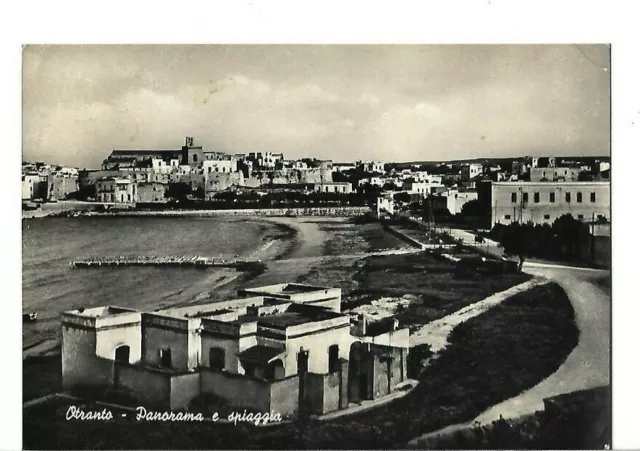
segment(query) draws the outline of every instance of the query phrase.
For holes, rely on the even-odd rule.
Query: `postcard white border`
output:
[[[0,409],[1,449],[21,449],[21,384],[21,327],[17,316],[21,314],[21,230],[17,220],[20,207],[18,195],[18,168],[21,144],[21,45],[27,43],[548,43],[612,43],[613,110],[612,133],[613,185],[613,274],[614,444],[616,449],[640,448],[640,429],[636,423],[640,394],[637,367],[638,319],[640,315],[637,281],[640,234],[637,225],[636,181],[640,170],[639,152],[640,108],[640,45],[634,2],[616,1],[483,0],[427,2],[391,1],[278,1],[240,0],[225,2],[138,2],[114,0],[110,2],[56,1],[23,1],[4,6],[2,16],[2,67],[0,88],[2,132],[7,169],[0,181],[5,202],[2,226],[5,257],[1,259],[5,295],[4,324],[0,330],[4,346],[11,350],[9,362],[5,360]]]

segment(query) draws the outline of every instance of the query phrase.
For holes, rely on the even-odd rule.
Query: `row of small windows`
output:
[[[533,198],[534,203],[540,203],[540,193],[535,191]],[[549,203],[555,203],[556,199],[555,192],[551,192],[549,195]],[[579,204],[583,202],[583,195],[580,191],[576,195],[576,200]],[[522,195],[522,199],[525,203],[529,201],[529,193],[525,191]],[[595,203],[596,201],[596,193],[591,191],[590,196],[590,202]],[[517,193],[513,192],[511,195],[511,202],[516,204],[517,200]],[[571,193],[567,192],[565,195],[565,201],[570,204],[571,201]]]

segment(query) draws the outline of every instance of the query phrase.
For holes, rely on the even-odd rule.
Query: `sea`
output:
[[[70,262],[76,258],[138,255],[151,256],[174,255],[240,257],[256,256],[256,252],[274,236],[275,226],[267,222],[248,219],[212,217],[137,217],[127,218],[105,217],[83,217],[79,218],[42,218],[22,221],[22,300],[23,312],[38,312],[38,321],[23,324],[23,350],[56,345],[60,338],[60,314],[65,311],[104,305],[139,308],[149,310],[191,303],[206,296],[210,289],[230,271],[211,268],[164,267],[71,268]]]

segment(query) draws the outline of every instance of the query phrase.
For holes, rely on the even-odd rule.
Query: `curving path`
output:
[[[501,416],[506,419],[520,417],[543,409],[545,398],[575,391],[609,385],[610,378],[611,295],[594,282],[594,277],[609,275],[610,271],[567,267],[556,265],[524,264],[524,271],[532,275],[546,278],[559,284],[566,292],[575,311],[577,325],[580,331],[579,343],[572,351],[557,371],[530,389],[515,397],[493,406],[468,423],[452,425],[445,428],[422,436],[411,441],[410,445],[415,446],[432,437],[479,425],[490,423]]]

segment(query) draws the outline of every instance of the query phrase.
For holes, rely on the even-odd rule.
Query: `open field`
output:
[[[358,283],[357,288],[346,296],[344,309],[355,308],[380,297],[397,298],[410,297],[411,302],[395,314],[402,326],[415,327],[436,320],[456,311],[465,306],[479,301],[497,292],[502,291],[531,279],[527,274],[503,274],[491,276],[484,276],[473,272],[457,273],[454,264],[426,252],[416,254],[373,257],[367,259],[360,265],[354,278]]]

